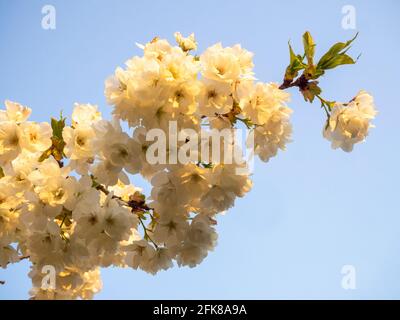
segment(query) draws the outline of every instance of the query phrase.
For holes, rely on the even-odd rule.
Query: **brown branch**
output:
[[[294,81],[292,80],[284,80],[282,84],[278,88],[282,90],[293,87],[297,87],[301,90],[305,89],[307,87],[308,81],[304,74],[303,74]]]

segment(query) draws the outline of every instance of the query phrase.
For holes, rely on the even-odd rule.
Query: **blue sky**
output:
[[[110,117],[111,108],[106,105],[103,93],[105,78],[128,58],[140,53],[134,42],[143,43],[158,35],[172,41],[175,30],[187,34],[195,31],[200,51],[220,40],[225,46],[240,43],[254,54],[256,76],[263,81],[281,81],[288,59],[287,40],[291,40],[294,48],[301,48],[301,35],[306,29],[311,32],[317,43],[317,55],[328,49],[333,42],[349,39],[359,30],[359,37],[351,49],[352,56],[362,55],[357,64],[330,71],[320,82],[326,99],[348,101],[362,88],[374,94],[379,113],[367,142],[358,146],[349,154],[331,148],[321,134],[324,115],[318,104],[306,104],[296,91],[292,90],[294,141],[287,150],[266,164],[256,163],[253,190],[224,216],[219,218],[219,244],[201,265],[195,269],[177,268],[152,276],[139,271],[113,268],[102,270],[104,290],[96,297],[100,299],[184,299],[206,298],[241,299],[308,299],[312,298],[357,299],[400,299],[400,212],[398,203],[400,174],[399,128],[400,110],[397,85],[399,72],[400,5],[398,1],[232,1],[107,1],[103,0],[69,1],[14,1],[0,0],[0,100],[11,99],[30,106],[34,110],[32,120],[44,121],[64,110],[64,114],[70,114],[74,102],[98,104],[105,116]],[[0,286],[0,299],[27,299],[30,286],[28,262],[23,262],[0,271],[0,280],[6,280],[6,285]],[[47,4],[54,5],[57,13],[56,30],[42,30],[41,25],[41,8]],[[348,3],[356,8],[357,30],[345,30],[341,27],[342,7]],[[349,264],[356,268],[356,290],[344,290],[341,286],[341,267]],[[132,183],[140,185],[141,181],[135,178]]]

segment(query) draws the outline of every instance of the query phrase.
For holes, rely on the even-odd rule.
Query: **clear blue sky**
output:
[[[367,142],[357,146],[351,154],[332,150],[321,134],[323,114],[318,105],[307,105],[296,91],[292,91],[294,142],[288,146],[288,150],[267,164],[256,163],[253,190],[226,215],[219,219],[219,244],[203,263],[195,269],[177,268],[153,276],[129,269],[107,269],[102,271],[104,288],[97,298],[105,299],[256,298],[338,298],[343,299],[366,298],[400,298],[400,173],[399,129],[400,109],[397,86],[399,71],[400,1],[215,1],[210,0],[190,1],[54,1],[14,1],[0,0],[0,101],[11,99],[30,106],[34,110],[33,120],[43,121],[62,110],[69,115],[74,102],[98,104],[104,114],[109,117],[111,109],[106,105],[103,90],[105,78],[128,58],[141,52],[133,43],[144,43],[155,36],[166,37],[172,41],[174,31],[195,32],[201,50],[219,41],[226,45],[240,43],[255,54],[256,76],[263,81],[280,81],[288,60],[287,40],[291,39],[293,46],[300,49],[300,35],[306,30],[312,31],[317,43],[317,54],[327,49],[332,42],[348,39],[358,30],[359,37],[351,50],[354,56],[363,53],[357,64],[332,71],[320,82],[328,99],[348,100],[362,88],[373,93],[380,112]],[[30,284],[28,263],[24,262],[0,271],[0,279],[8,282],[0,288],[0,299],[27,299]],[[57,28],[53,32],[41,29],[41,7],[46,4],[53,4],[57,11]],[[342,7],[345,3],[354,5],[357,11],[357,30],[341,29]],[[355,265],[357,290],[344,290],[341,286],[341,267],[347,264]]]

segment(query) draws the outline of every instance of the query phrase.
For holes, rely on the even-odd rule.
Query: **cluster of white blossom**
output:
[[[349,152],[353,150],[354,144],[364,141],[368,134],[370,128],[373,127],[371,120],[375,118],[377,112],[375,108],[373,97],[362,89],[354,99],[347,104],[342,104],[338,103],[333,107],[332,112],[323,131],[324,137],[330,141],[333,149],[341,148],[343,151]]]
[[[292,129],[289,120],[291,110],[285,105],[290,96],[273,83],[258,83],[254,76],[252,54],[239,45],[224,47],[219,43],[210,47],[200,56],[189,54],[198,47],[193,34],[187,38],[176,32],[177,47],[157,38],[143,46],[143,57],[136,56],[126,62],[126,69],[117,68],[114,75],[106,81],[105,93],[107,100],[114,108],[112,121],[105,121],[95,105],[76,103],[68,126],[64,118],[51,120],[51,124],[27,121],[32,110],[17,103],[6,101],[6,111],[0,111],[0,266],[4,268],[9,264],[28,258],[32,264],[30,275],[33,285],[31,293],[33,299],[61,299],[90,298],[101,289],[100,268],[110,266],[130,267],[154,274],[172,267],[175,260],[178,265],[193,267],[200,263],[215,246],[217,241],[216,216],[232,207],[237,197],[243,197],[252,187],[246,162],[225,163],[210,157],[205,160],[196,155],[188,163],[149,163],[147,156],[153,142],[146,138],[151,128],[168,131],[170,123],[174,120],[179,130],[209,131],[213,129],[232,129],[241,121],[254,133],[254,153],[266,162],[290,141]],[[349,105],[335,107],[324,134],[336,146],[349,151],[354,143],[363,140],[370,126],[369,121],[375,114],[370,96],[361,92]],[[151,194],[147,199],[140,189],[130,184],[129,174],[140,174],[152,184]],[[52,266],[55,271],[54,286],[43,286],[43,267]],[[167,135],[166,154],[172,154],[175,149],[194,142],[188,137],[175,146],[170,143],[171,137]],[[126,121],[133,132],[127,134],[122,129],[120,121]],[[217,151],[228,152],[223,143]]]

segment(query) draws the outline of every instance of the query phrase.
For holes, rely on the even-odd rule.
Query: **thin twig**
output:
[[[66,214],[65,214],[62,221],[60,225],[60,229],[61,229],[64,223],[67,216]]]
[[[149,235],[148,235],[146,226],[145,225],[141,218],[139,216],[139,220],[143,228],[145,236],[145,238],[149,239],[158,250],[158,246],[152,239]]]

